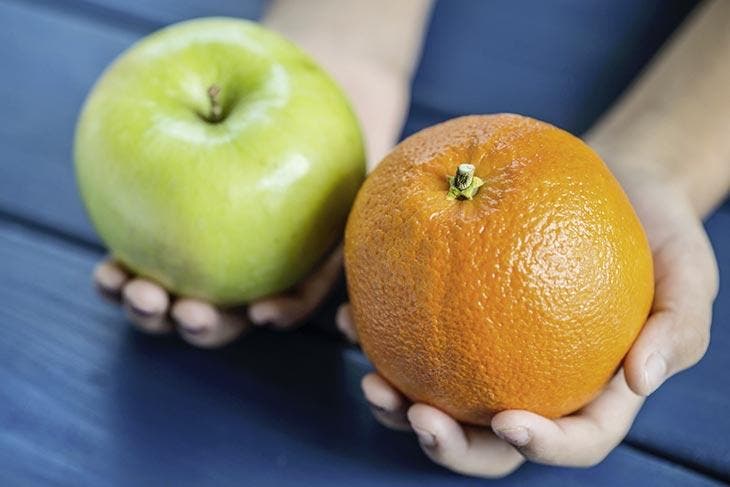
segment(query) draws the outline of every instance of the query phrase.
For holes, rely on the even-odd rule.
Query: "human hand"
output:
[[[94,280],[102,295],[122,304],[133,324],[143,331],[156,334],[169,333],[176,329],[184,340],[196,346],[208,348],[222,346],[234,340],[252,325],[268,325],[280,329],[292,328],[308,317],[327,296],[342,269],[342,250],[340,246],[312,275],[287,292],[250,303],[247,309],[220,309],[210,303],[197,299],[172,296],[167,290],[150,280],[134,276],[117,263],[110,259],[100,262],[94,273]],[[318,57],[335,73],[358,110],[358,116],[367,137],[370,164],[378,160],[395,142],[407,104],[409,83],[405,72],[384,68],[380,62],[351,60],[326,51]],[[295,2],[287,5],[294,7],[299,5]]]
[[[309,277],[287,292],[251,303],[247,309],[221,309],[201,300],[181,297],[175,298],[165,289],[152,281],[132,275],[121,266],[110,259],[100,263],[94,273],[94,280],[101,293],[116,302],[121,302],[133,324],[147,333],[169,333],[176,329],[184,340],[196,346],[210,348],[224,345],[234,340],[248,329],[250,325],[270,325],[275,328],[284,329],[294,327],[308,317],[328,295],[342,268],[342,251],[341,246]],[[305,38],[301,38],[303,45],[309,45],[327,68],[331,70],[345,89],[355,106],[366,136],[370,164],[378,160],[395,143],[407,106],[409,87],[407,72],[387,67],[384,61],[376,59],[360,60],[349,55],[343,57],[336,51],[320,50]],[[292,12],[277,11],[282,15],[300,22]],[[297,2],[285,2],[289,8],[299,8]],[[287,24],[279,28],[286,32]]]
[[[263,326],[268,325],[277,329],[290,329],[299,324],[311,314],[326,297],[341,271],[342,251],[339,246],[319,268],[292,289],[281,294],[264,298],[249,304],[247,309],[221,309],[208,302],[193,298],[173,296],[159,284],[145,278],[133,275],[112,259],[108,259],[99,263],[94,272],[94,282],[101,294],[115,302],[121,303],[131,321],[138,329],[151,334],[166,334],[176,330],[185,341],[195,346],[206,348],[219,347],[231,342],[248,330],[251,324]]]
[[[494,416],[488,428],[460,424],[441,411],[425,404],[412,404],[375,372],[363,378],[363,390],[376,418],[387,427],[414,430],[426,455],[439,464],[460,473],[488,477],[504,476],[514,470],[526,459],[537,463],[565,466],[589,466],[600,462],[626,435],[644,399],[672,375],[695,364],[703,355],[708,345],[712,305],[718,289],[718,274],[713,252],[701,224],[684,193],[672,185],[644,175],[635,174],[630,180],[622,182],[644,226],[652,249],[655,271],[655,298],[649,319],[626,357],[622,368],[594,401],[574,414],[553,421],[527,411],[504,411]],[[346,304],[338,312],[338,327],[352,339],[356,338],[349,308]]]

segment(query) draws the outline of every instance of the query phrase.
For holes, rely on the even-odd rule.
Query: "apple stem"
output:
[[[220,103],[219,96],[221,90],[219,86],[215,84],[212,84],[207,91],[210,103],[210,112],[207,120],[212,123],[219,123],[222,119],[222,107]]]
[[[450,186],[447,195],[448,199],[467,199],[471,200],[478,190],[484,183],[482,179],[474,176],[475,166],[467,163],[462,163],[457,168],[455,176],[448,176],[447,178]]]

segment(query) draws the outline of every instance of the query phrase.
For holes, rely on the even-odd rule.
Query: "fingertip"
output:
[[[407,415],[409,421],[413,429],[417,431],[427,432],[434,436],[434,441],[431,447],[448,445],[452,445],[456,442],[466,444],[466,437],[460,424],[455,420],[445,413],[431,406],[424,404],[415,404],[409,408]]]
[[[644,369],[643,365],[646,361],[646,357],[643,353],[641,354],[637,353],[632,350],[625,358],[623,364],[623,372],[626,383],[631,391],[640,396],[647,396],[649,393],[645,377]]]
[[[248,323],[242,315],[220,309],[211,303],[193,298],[181,298],[174,303],[171,310],[171,314],[178,326],[178,330],[182,338],[191,345],[202,348],[216,348],[229,344],[240,336],[248,327]]]
[[[525,447],[532,440],[535,429],[534,423],[539,420],[540,417],[526,411],[512,410],[499,413],[492,418],[490,425],[495,435],[510,444],[518,448]]]
[[[249,305],[247,312],[248,317],[252,324],[256,326],[264,326],[270,323],[273,323],[279,320],[280,312],[279,308],[273,300],[264,299],[253,303]]]
[[[407,419],[411,427],[416,434],[420,445],[425,450],[432,450],[442,445],[444,434],[440,425],[436,424],[430,416],[430,412],[427,408],[420,404],[414,404],[407,412]]]
[[[128,282],[122,289],[122,303],[129,319],[137,328],[147,333],[156,334],[169,333],[172,329],[172,325],[168,319],[167,314],[169,303],[169,295],[162,287],[148,280],[140,278],[135,278]]]
[[[656,351],[650,354],[644,364],[640,382],[641,384],[639,395],[647,396],[651,394],[659,388],[667,378],[668,368],[666,359],[661,352]]]
[[[371,373],[362,378],[361,384],[362,390],[374,416],[381,424],[389,428],[402,431],[406,431],[411,429],[410,424],[406,416],[406,409],[408,405],[408,401],[396,390],[375,373]]]
[[[361,387],[366,400],[372,405],[387,411],[395,411],[403,408],[408,403],[403,395],[384,380],[381,376],[376,373],[369,373],[362,378],[361,383]]]
[[[215,324],[219,319],[218,310],[212,305],[204,301],[192,298],[180,298],[172,305],[171,314],[181,330],[192,335],[200,334]]]
[[[658,364],[653,353],[647,358],[642,356],[643,362],[637,360],[632,362],[626,361],[624,365],[624,378],[629,389],[635,394],[642,397],[647,397],[657,390],[666,379],[666,366],[662,358]]]
[[[269,326],[274,329],[284,330],[292,328],[296,325],[302,324],[314,307],[310,302],[298,295],[281,295],[264,299],[250,304],[247,312],[248,318],[253,325],[260,326]]]
[[[130,307],[132,312],[144,316],[157,315],[166,313],[169,305],[169,295],[162,287],[153,282],[143,278],[134,278],[125,285],[122,290],[122,295],[125,302]]]
[[[351,307],[349,303],[344,303],[338,308],[335,319],[337,328],[347,339],[349,341],[354,344],[358,342],[357,332],[351,312]]]
[[[493,429],[497,428],[498,429],[533,423],[537,421],[546,420],[546,419],[539,415],[525,410],[516,410],[506,410],[498,413],[493,416],[490,424]]]
[[[625,358],[623,365],[625,381],[631,391],[639,396],[646,397],[653,393],[667,379],[668,369],[666,357],[658,350],[665,349],[670,350],[674,342],[667,343],[667,333],[671,331],[672,323],[671,315],[663,311],[650,317],[641,333]]]
[[[126,271],[109,258],[96,265],[93,272],[93,280],[98,290],[105,296],[117,301],[121,298],[121,290],[125,283],[129,280],[129,276]]]
[[[467,456],[470,450],[470,440],[464,428],[455,420],[440,410],[424,404],[415,404],[407,411],[407,417],[412,429],[416,432],[422,449],[427,456],[436,463],[461,472],[469,472]]]
[[[456,472],[488,478],[498,478],[503,477],[517,469],[524,461],[522,455],[514,448],[496,437],[488,428],[462,425],[449,415],[433,407],[423,404],[415,404],[408,410],[408,418],[412,427],[417,434],[424,453],[435,462]]]
[[[624,377],[631,391],[640,396],[647,396],[653,393],[671,376],[696,364],[704,355],[709,345],[712,308],[712,301],[703,301],[703,304],[683,301],[670,306],[663,302],[664,309],[653,312],[647,321],[624,361]],[[663,301],[670,299],[664,296]]]
[[[441,429],[444,427],[450,427],[458,423],[445,413],[431,406],[421,403],[416,403],[408,409],[408,419],[414,425],[425,428]]]

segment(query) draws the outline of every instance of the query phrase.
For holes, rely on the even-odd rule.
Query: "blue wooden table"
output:
[[[103,68],[135,39],[167,23],[201,15],[261,16],[262,3],[237,0],[68,0],[0,0],[0,147],[0,408],[0,485],[377,485],[471,485],[482,481],[460,477],[429,463],[409,434],[391,432],[375,424],[360,395],[359,380],[370,367],[361,352],[333,335],[310,327],[288,335],[260,331],[221,351],[196,350],[173,338],[149,338],[132,331],[119,310],[95,297],[88,274],[104,252],[84,215],[76,193],[70,154],[74,123],[83,97]],[[529,25],[536,42],[526,45],[508,30],[523,18],[514,2],[448,1],[436,5],[422,61],[414,82],[412,107],[404,134],[459,113],[511,110],[537,116],[576,132],[583,132],[628,83],[690,9],[693,2],[662,2],[662,22],[653,22],[624,0],[616,7],[574,8],[578,1],[534,2],[543,23]],[[730,287],[723,281],[715,309],[712,343],[705,359],[695,368],[674,378],[647,401],[627,439],[598,467],[582,470],[527,465],[498,485],[712,485],[730,481]],[[730,204],[726,203],[706,222],[725,280],[730,274]],[[575,37],[564,36],[553,26],[567,15],[596,16],[590,9],[605,8],[608,21]],[[640,49],[628,49],[613,25],[620,21],[630,26],[630,34],[645,39]],[[596,57],[615,59],[622,68],[610,70],[587,61]],[[507,77],[490,77],[489,67],[473,68],[482,57]],[[563,78],[535,60],[565,64]],[[511,56],[503,57],[496,40],[510,39]],[[574,101],[556,106],[554,99],[561,97]]]

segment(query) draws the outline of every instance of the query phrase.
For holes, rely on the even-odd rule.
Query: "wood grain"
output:
[[[202,352],[173,339],[152,339],[132,332],[118,309],[99,300],[91,289],[88,274],[101,253],[94,250],[96,239],[77,197],[71,161],[72,128],[83,97],[106,64],[133,41],[157,25],[200,14],[256,15],[261,2],[218,0],[212,2],[73,0],[67,2],[4,0],[0,2],[0,98],[5,116],[0,126],[0,319],[4,332],[0,337],[0,485],[121,485],[138,484],[301,485],[303,479],[317,485],[472,485],[473,481],[450,474],[425,460],[411,436],[387,432],[374,423],[361,397],[358,382],[368,366],[364,356],[327,335],[311,331],[283,335],[260,332],[220,352]],[[527,466],[500,485],[709,485],[712,478],[730,481],[729,420],[730,392],[730,287],[723,281],[716,307],[711,348],[699,366],[674,378],[647,402],[625,444],[594,470],[569,470]],[[493,41],[504,37],[510,7],[502,17],[489,17],[489,9],[468,17],[468,1],[439,3],[414,85],[413,103],[405,134],[464,111],[521,110],[538,116],[548,113],[564,126],[581,129],[622,84],[620,75],[598,91],[581,95],[592,104],[549,108],[549,94],[569,93],[577,79],[555,80],[540,70],[523,77],[519,59],[501,59]],[[730,203],[726,203],[707,223],[724,278],[730,274]],[[597,31],[587,53],[623,52],[620,44],[605,44],[611,33]],[[531,99],[520,96],[521,91],[536,83],[546,86]],[[495,63],[501,63],[503,75],[522,84],[500,84]],[[672,19],[689,3],[671,2]],[[598,75],[587,65],[581,77]],[[644,24],[640,18],[634,24],[638,36]],[[547,29],[542,36],[560,35]]]
[[[178,340],[145,337],[131,331],[118,309],[98,300],[87,279],[97,254],[0,222],[0,321],[4,329],[0,342],[0,485],[198,485],[205,483],[220,485],[315,485],[473,485],[473,480],[448,473],[427,461],[411,436],[388,431],[376,424],[359,394],[359,380],[369,366],[360,353],[322,335],[258,333],[222,351],[207,352],[190,348]],[[501,485],[627,485],[634,481],[646,485],[712,485],[711,479],[623,445],[599,466],[588,470],[560,469],[528,465]]]

